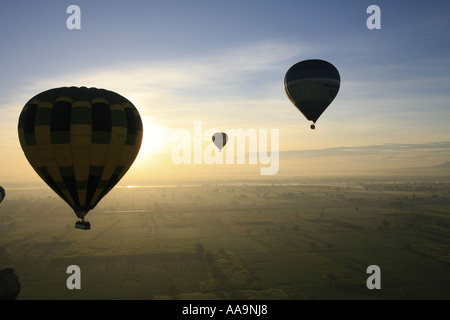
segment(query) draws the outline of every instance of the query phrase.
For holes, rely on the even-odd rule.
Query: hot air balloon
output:
[[[3,187],[0,186],[0,203],[2,202],[5,197],[6,193]]]
[[[313,122],[311,129],[315,129],[315,123],[321,115],[334,99],[339,91],[340,83],[340,76],[338,70],[330,63],[323,60],[313,59],[299,62],[292,66],[287,72],[284,79],[284,86],[286,94],[290,100],[303,114],[307,119]]]
[[[20,115],[18,125],[18,133],[21,146],[28,161],[40,177],[72,208],[79,219],[74,226],[80,229],[90,229],[90,223],[84,218],[118,182],[132,165],[140,149],[143,133],[142,121],[136,108],[129,100],[114,92],[103,89],[80,87],[62,87],[48,90],[36,95],[26,103]]]
[[[21,289],[21,285],[19,279],[13,268],[6,268],[0,271],[0,300],[12,300],[16,299],[19,294]]]
[[[213,142],[219,150],[221,152],[222,149],[226,144],[228,140],[228,137],[226,133],[222,132],[217,132],[212,136],[212,140]]]

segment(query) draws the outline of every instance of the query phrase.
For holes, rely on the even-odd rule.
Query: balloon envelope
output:
[[[317,120],[334,99],[339,91],[340,83],[340,76],[338,70],[330,63],[323,60],[313,59],[299,62],[291,67],[287,72],[284,79],[284,86],[286,94],[290,100],[307,119],[315,123]]]
[[[212,137],[212,141],[221,152],[222,149],[226,144],[228,140],[228,137],[226,133],[222,132],[216,132]]]
[[[124,97],[114,92],[103,89],[80,87],[62,87],[45,91],[35,96],[26,103],[19,117],[18,132],[20,143],[27,159],[38,174],[74,211],[79,218],[83,219],[118,182],[132,165],[139,151],[143,134],[143,128],[140,116],[134,105]]]
[[[19,294],[21,289],[21,285],[19,279],[13,268],[6,268],[0,271],[0,300],[12,300],[16,299]]]
[[[5,197],[6,194],[4,188],[0,186],[0,203],[2,202]]]

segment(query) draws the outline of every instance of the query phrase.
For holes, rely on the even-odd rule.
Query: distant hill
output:
[[[450,175],[450,161],[447,161],[443,163],[438,165],[432,166],[422,167],[418,167],[402,168],[388,171],[392,172],[394,171],[401,174],[407,174],[428,175]]]
[[[450,161],[447,161],[443,163],[442,164],[430,167],[428,168],[437,168],[450,169]]]

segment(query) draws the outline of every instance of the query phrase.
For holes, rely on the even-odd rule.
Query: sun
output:
[[[141,144],[140,153],[140,157],[145,158],[163,152],[164,146],[166,146],[168,142],[164,139],[167,135],[167,130],[164,126],[160,125],[154,120],[148,117],[142,117],[143,129],[143,139]]]
[[[126,179],[123,183],[130,185],[140,185],[143,183],[148,183],[148,181],[154,179],[156,175],[164,174],[166,167],[167,158],[166,156],[170,147],[171,140],[166,138],[170,136],[169,129],[153,118],[142,116],[141,118],[143,126],[143,136],[141,145],[138,156],[130,169],[130,173],[127,172]]]

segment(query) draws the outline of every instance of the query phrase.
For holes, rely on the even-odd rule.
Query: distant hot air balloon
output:
[[[222,149],[226,144],[228,140],[228,137],[226,133],[222,132],[217,132],[212,136],[212,140],[213,142],[219,150],[221,152]]]
[[[140,149],[143,133],[143,128],[140,116],[134,105],[124,97],[114,92],[103,89],[80,87],[62,87],[45,91],[31,98],[25,105],[19,117],[18,132],[20,143],[27,159],[38,174],[74,211],[81,220],[75,224],[75,228],[90,229],[90,224],[84,220],[89,211],[95,207],[99,202],[121,179],[133,163]]]
[[[340,76],[338,70],[330,63],[323,60],[314,59],[299,62],[292,66],[287,72],[284,79],[284,87],[287,95],[290,100],[303,114],[308,120],[313,121],[311,129],[315,128],[314,124],[321,115],[334,99],[339,91],[340,85]]]
[[[2,202],[5,197],[6,193],[3,187],[0,186],[0,203]]]

